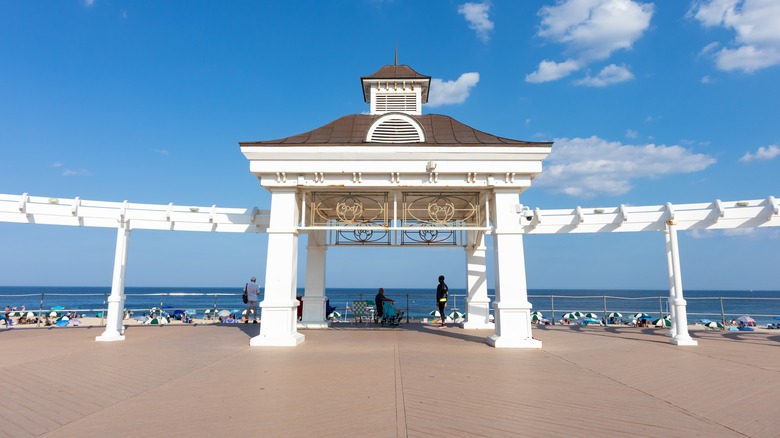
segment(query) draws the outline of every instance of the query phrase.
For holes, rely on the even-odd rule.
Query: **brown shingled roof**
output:
[[[383,79],[409,80],[413,81],[415,80],[430,82],[431,77],[420,74],[407,65],[385,65],[371,75],[361,77],[361,84],[365,102],[369,102],[369,84],[365,83],[366,80],[385,80]],[[427,103],[428,99],[428,86],[426,83],[423,93],[422,99],[423,103]]]
[[[377,145],[388,145],[388,143],[366,143],[365,139],[371,125],[382,115],[375,115],[354,114],[342,117],[332,122],[308,132],[281,139],[249,142],[239,142],[240,146],[301,146],[358,145],[364,146]],[[552,145],[548,142],[530,142],[505,138],[482,132],[464,124],[448,116],[435,114],[427,115],[410,115],[421,124],[425,133],[426,142],[422,143],[393,143],[389,145],[398,146],[438,145],[447,146],[477,146],[484,145],[539,146]]]
[[[385,65],[371,75],[361,77],[361,80],[366,79],[430,79],[431,77],[420,74],[407,65]]]

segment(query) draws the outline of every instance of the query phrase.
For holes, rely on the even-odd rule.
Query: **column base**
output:
[[[104,332],[104,334],[96,337],[95,340],[99,342],[108,342],[121,341],[125,340],[125,336],[124,335],[112,334],[105,334]]]
[[[250,339],[250,346],[271,346],[292,347],[304,342],[305,336],[299,333],[295,333],[289,336],[273,337],[269,337],[261,335],[256,336]]]
[[[302,321],[297,323],[297,329],[325,329],[329,328],[331,324],[329,321],[325,322],[308,322]]]
[[[465,329],[486,329],[495,330],[495,323],[491,322],[473,321],[467,320],[459,323],[460,328]]]
[[[689,337],[679,337],[679,336],[670,340],[670,343],[680,346],[697,346],[698,342]]]
[[[538,349],[542,348],[542,344],[541,340],[512,338],[505,336],[494,335],[486,338],[486,343],[496,348],[511,348],[534,349]]]
[[[484,300],[472,299],[472,301],[467,303],[467,320],[459,323],[460,327],[464,329],[495,329],[495,323],[490,321],[490,300]]]

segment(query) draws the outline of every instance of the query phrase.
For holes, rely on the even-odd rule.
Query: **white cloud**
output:
[[[628,138],[632,139],[636,139],[638,136],[638,132],[634,130],[630,129],[627,129],[625,135]]]
[[[671,174],[699,172],[714,163],[716,159],[704,154],[696,154],[680,146],[675,145],[671,146],[649,144],[645,145],[625,145],[619,142],[611,142],[595,136],[588,138],[560,138],[555,140],[551,154],[545,162],[545,169],[535,181],[534,185],[555,192],[583,198],[589,198],[599,195],[621,195],[629,192],[632,188],[632,180],[643,178],[654,178]]]
[[[780,3],[776,0],[699,0],[694,2],[687,15],[697,20],[705,27],[721,27],[735,31],[735,37],[730,46],[716,50],[718,43],[709,43],[700,54],[706,54],[712,52],[717,68],[725,71],[738,70],[750,72],[780,64]]]
[[[593,77],[589,75],[582,79],[575,81],[575,84],[596,87],[604,87],[608,85],[614,84],[627,81],[634,79],[634,76],[629,69],[623,66],[618,66],[614,64],[610,64],[602,69],[597,76]]]
[[[87,7],[92,7],[94,5],[95,1],[96,0],[83,0],[84,5]]]
[[[50,164],[50,167],[55,168],[59,168],[63,166],[64,165],[60,162],[54,162]]]
[[[540,62],[539,66],[535,72],[528,74],[525,78],[527,82],[536,83],[540,83],[552,81],[565,77],[581,68],[580,64],[573,60],[569,60],[559,63],[552,61],[545,60]]]
[[[71,176],[91,176],[91,172],[85,169],[66,169],[62,171],[62,176],[68,177]]]
[[[430,91],[427,105],[431,108],[450,104],[459,104],[465,102],[469,95],[471,90],[479,82],[479,73],[475,72],[463,73],[456,81],[446,81],[435,78],[431,80]]]
[[[490,33],[494,28],[494,24],[490,19],[488,14],[490,6],[488,3],[466,3],[458,7],[458,13],[463,15],[469,24],[469,28],[476,31],[478,38],[485,43],[487,43],[490,37]]]
[[[740,162],[746,163],[754,161],[762,161],[774,159],[775,157],[780,156],[780,148],[776,145],[770,145],[766,147],[759,147],[757,151],[753,153],[748,152],[739,159]]]
[[[168,156],[169,155],[169,151],[166,149],[153,149],[152,151],[157,154],[164,156]]]
[[[649,27],[654,10],[653,4],[643,3],[633,0],[560,0],[553,6],[543,6],[538,13],[542,18],[538,35],[551,41],[566,45],[565,52],[574,64],[581,68],[592,62],[609,58],[613,52],[622,49],[630,49]],[[543,65],[540,64],[539,70],[525,77],[529,83],[540,74]],[[585,80],[583,84],[587,85],[589,81]]]
[[[748,238],[752,240],[780,239],[780,230],[773,228],[741,228],[737,229],[713,230],[704,229],[700,230],[691,230],[687,232],[688,236],[695,239],[701,239],[718,238],[723,236],[727,237],[742,238]]]

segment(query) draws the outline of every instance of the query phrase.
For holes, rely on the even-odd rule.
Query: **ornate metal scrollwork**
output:
[[[390,244],[389,233],[385,230],[359,229],[353,229],[349,230],[338,230],[336,234],[336,244]]]
[[[457,235],[452,231],[442,230],[438,230],[427,227],[424,227],[424,229],[412,231],[405,230],[402,235],[402,244],[450,244],[454,245],[457,244],[455,237]]]
[[[316,192],[311,194],[311,225],[346,226],[369,224],[387,226],[388,221],[387,212],[387,192],[374,193],[364,192],[335,193],[329,192]]]
[[[467,225],[474,226],[479,225],[479,219],[480,206],[478,193],[404,193],[404,226],[421,226],[425,225],[446,226]]]

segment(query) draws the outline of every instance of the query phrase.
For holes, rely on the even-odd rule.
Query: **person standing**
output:
[[[445,314],[445,309],[448,297],[448,287],[444,281],[445,277],[441,274],[438,278],[439,283],[437,287],[436,295],[436,299],[438,308],[440,315],[440,327],[444,327],[446,315]]]
[[[251,311],[253,318],[253,323],[256,324],[257,322],[257,316],[258,300],[259,288],[256,283],[256,279],[253,275],[250,280],[250,282],[245,285],[245,291],[247,295],[247,299],[246,318],[245,323],[249,323],[250,313]]]

